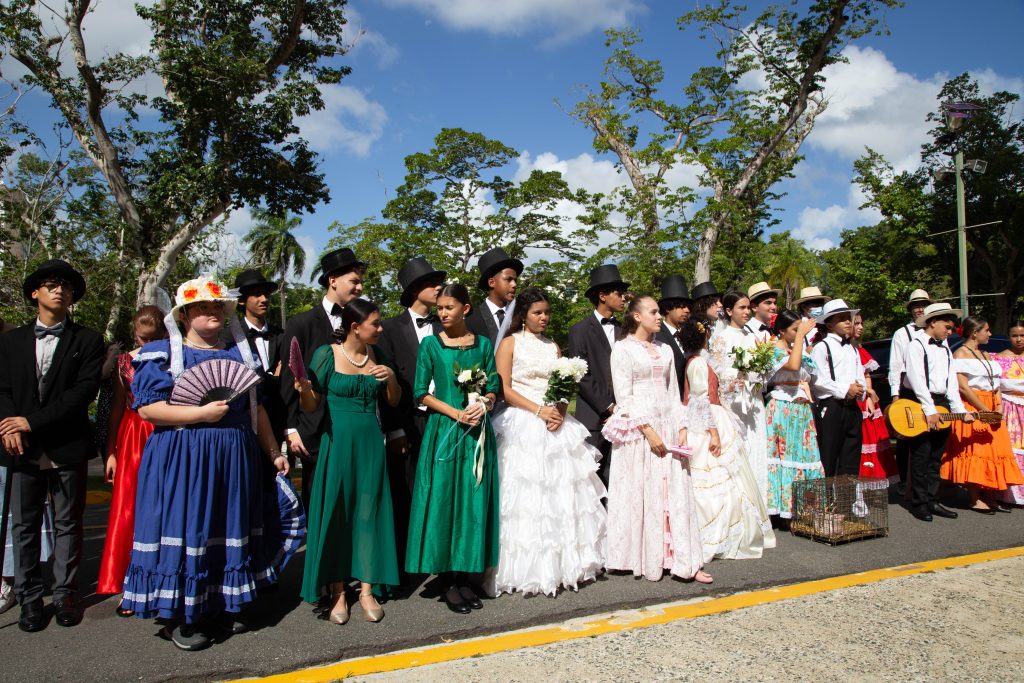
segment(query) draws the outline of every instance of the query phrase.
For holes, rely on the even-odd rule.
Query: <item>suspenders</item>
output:
[[[939,392],[931,392],[930,383],[930,376],[929,365],[927,356],[928,352],[926,344],[921,339],[917,339],[918,343],[922,346],[924,353],[923,363],[927,387],[930,393],[945,393],[945,391]],[[943,344],[943,348],[947,355],[947,374],[951,368],[951,361],[952,359],[950,349]],[[948,380],[948,373],[947,375],[947,382]]]

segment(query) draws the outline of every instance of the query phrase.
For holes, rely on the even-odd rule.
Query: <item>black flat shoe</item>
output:
[[[482,602],[473,590],[473,589],[467,586],[460,586],[458,590],[459,594],[465,603],[473,610],[480,610],[483,606]]]
[[[448,592],[447,592],[442,595],[442,599],[445,603],[450,611],[460,614],[468,614],[472,611],[470,606],[465,602],[460,600],[458,601],[453,601],[449,599]]]
[[[932,522],[933,518],[932,514],[925,508],[915,508],[911,510],[911,514],[917,519],[921,521],[928,522]]]
[[[43,630],[46,626],[47,621],[42,600],[38,599],[27,603],[21,606],[21,612],[18,623],[20,629],[26,632],[37,632]]]
[[[955,519],[959,516],[957,512],[950,510],[939,504],[936,503],[929,506],[928,510],[932,513],[932,515],[949,519]]]
[[[971,507],[970,510],[983,515],[993,516],[996,514],[996,510],[992,508],[981,508]]]
[[[55,619],[58,624],[63,627],[72,627],[77,625],[82,622],[83,613],[76,600],[73,596],[68,595],[54,600],[53,605],[55,609]]]

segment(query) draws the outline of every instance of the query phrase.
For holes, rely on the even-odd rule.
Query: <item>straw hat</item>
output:
[[[771,296],[778,297],[782,294],[782,290],[771,288],[767,282],[762,281],[750,286],[747,291],[747,297],[753,305],[757,299],[767,296]]]
[[[823,302],[827,302],[831,301],[831,297],[824,295],[818,287],[803,287],[800,292],[800,296],[792,304],[796,306],[809,301],[819,300]]]
[[[820,324],[824,324],[829,318],[839,315],[845,315],[851,317],[857,314],[860,309],[853,309],[848,306],[844,300],[840,299],[834,299],[826,302],[820,315],[816,317],[816,321]]]
[[[944,316],[955,316],[958,320],[963,314],[961,309],[952,308],[949,303],[932,303],[927,306],[921,316],[914,323],[919,327],[924,328],[928,321],[934,318]]]
[[[189,280],[179,286],[176,292],[174,304],[169,314],[174,320],[181,320],[180,313],[187,305],[204,302],[217,302],[229,307],[237,304],[239,294],[237,290],[229,290],[225,285],[212,279],[202,277]]]
[[[931,299],[927,291],[918,288],[911,293],[907,303],[908,307],[918,303],[931,304]]]

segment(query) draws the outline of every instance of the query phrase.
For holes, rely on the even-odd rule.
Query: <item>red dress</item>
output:
[[[869,414],[866,408],[866,402],[857,401],[863,415],[862,428],[862,451],[859,475],[863,477],[888,478],[899,477],[894,455],[895,451],[885,423],[885,419],[879,407],[875,406],[873,413]],[[880,366],[863,347],[858,347],[861,361],[866,371],[871,372]]]
[[[133,399],[130,389],[134,373],[131,354],[123,353],[118,360],[119,378],[125,388],[125,405],[118,431],[115,448],[117,463],[110,506],[106,539],[102,555],[97,590],[97,594],[115,594],[121,592],[132,549],[134,528],[137,477],[144,446],[154,428],[152,424],[142,419],[131,407]]]

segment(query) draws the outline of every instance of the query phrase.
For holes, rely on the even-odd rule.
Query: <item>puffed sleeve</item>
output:
[[[707,430],[716,426],[709,397],[708,366],[707,361],[701,356],[696,356],[689,362],[686,372],[686,380],[689,386],[688,400],[684,410],[681,426],[694,431]]]
[[[417,406],[421,399],[429,393],[430,384],[433,378],[436,355],[437,343],[434,337],[427,337],[418,347],[416,367],[413,386],[413,401]]]
[[[613,391],[616,398],[616,411],[605,423],[602,429],[602,435],[612,444],[617,445],[637,441],[644,438],[639,428],[645,424],[649,424],[652,418],[651,414],[640,406],[640,397],[635,396],[634,375],[634,356],[629,350],[629,342],[621,342],[614,345],[610,357]]]
[[[165,339],[145,344],[132,362],[134,373],[131,390],[134,399],[131,408],[136,410],[147,405],[168,400],[173,386],[173,382],[170,372],[169,344]]]
[[[782,368],[789,361],[790,355],[777,347],[773,348],[773,354],[771,370],[769,372],[769,377],[773,378]]]
[[[326,393],[330,377],[331,372],[334,366],[334,353],[330,345],[324,345],[317,348],[312,355],[309,365],[309,380],[314,391],[321,396]]]
[[[497,372],[496,367],[494,349],[489,339],[481,336],[480,341],[481,348],[484,358],[482,365],[482,369],[486,372],[488,380],[483,393],[492,393],[499,396],[501,388],[500,377]]]

